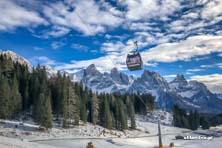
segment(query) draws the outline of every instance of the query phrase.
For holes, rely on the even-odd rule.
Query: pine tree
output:
[[[119,101],[120,104],[119,105],[120,116],[121,130],[123,130],[127,129],[127,121],[126,108],[121,99]]]
[[[198,113],[195,109],[194,116],[194,128],[195,130],[199,127],[200,123],[200,118]]]
[[[0,88],[0,105],[1,103],[0,108],[0,118],[4,118],[4,119],[9,117],[10,113],[10,109],[9,111],[10,105],[10,88],[6,77],[0,74],[0,85],[1,83]]]
[[[31,104],[31,103],[29,95],[29,88],[28,81],[26,81],[26,86],[24,92],[23,103],[22,101],[23,108],[22,106],[23,110],[25,110],[29,109],[29,108]]]
[[[128,95],[126,100],[127,104],[128,112],[130,119],[131,128],[134,129],[136,128],[135,115],[134,105],[133,105],[132,101]]]
[[[16,76],[14,75],[12,82],[11,88],[10,103],[10,112],[13,114],[19,113],[21,111],[22,105],[21,95],[19,91],[18,84],[18,82]]]
[[[180,121],[179,108],[176,104],[173,108],[173,120],[174,126],[179,127],[180,127]]]
[[[113,99],[115,100],[114,103],[114,110],[115,122],[115,126],[117,129],[121,129],[120,116],[120,107],[119,106],[120,104],[117,98]]]
[[[109,103],[107,99],[107,97],[105,97],[104,100],[104,127],[108,128],[109,129],[113,128],[112,127],[112,119],[110,111]]]
[[[207,120],[205,119],[207,118],[201,117],[200,120],[200,125],[201,125],[203,129],[209,129],[210,125],[209,121]]]
[[[92,101],[92,122],[95,126],[98,122],[99,114],[99,101],[96,94],[93,94]]]
[[[58,116],[63,114],[63,107],[64,93],[65,93],[64,90],[64,79],[60,73],[59,71],[57,74],[57,78],[55,83],[54,85],[55,89],[54,93],[55,107],[55,111],[57,115],[57,118]]]
[[[62,83],[62,95],[61,99],[62,103],[60,107],[62,107],[62,111],[63,123],[63,127],[67,128],[69,124],[68,121],[68,102],[69,104],[68,99],[68,94],[69,96],[68,91],[68,83],[67,78],[65,74],[63,74]]]
[[[183,126],[181,126],[189,129],[190,129],[189,123],[187,118],[184,116],[183,115],[182,120]]]
[[[38,77],[34,77],[34,75],[30,84],[31,89],[30,90],[30,98],[31,96],[33,101],[32,104],[33,104],[32,109],[32,117],[35,119],[39,118],[37,117],[39,112],[38,109],[38,102],[40,94],[40,83]]]
[[[81,103],[80,108],[80,118],[85,124],[87,121],[87,110],[86,106],[87,102],[87,98],[88,94],[85,92],[84,92],[82,87],[80,87],[80,98],[81,96],[80,105]]]
[[[51,105],[50,98],[50,94],[46,94],[42,93],[40,95],[39,102],[40,100],[39,105],[40,105],[39,108],[39,117],[38,121],[39,119],[38,123],[41,123],[39,124],[47,128],[51,128],[52,126],[52,114]]]
[[[66,123],[69,125],[67,126],[68,128],[70,124],[73,124],[78,125],[79,123],[79,105],[78,96],[75,94],[73,86],[71,83],[71,81],[68,87],[68,93],[67,112],[65,114],[65,119],[68,120],[68,124],[66,120]]]
[[[193,111],[190,111],[189,115],[188,119],[189,117],[189,125],[191,130],[195,130],[195,127],[194,122],[195,124],[194,119],[194,115]]]
[[[81,105],[80,112],[80,118],[85,124],[87,121],[87,111],[85,102],[82,98],[81,103],[80,107]]]
[[[52,126],[52,118],[51,101],[51,96],[50,91],[48,85],[46,71],[44,68],[42,69],[39,67],[38,66],[35,72],[36,76],[34,80],[34,84],[33,88],[36,88],[36,90],[34,90],[33,94],[36,100],[34,101],[33,108],[33,117],[37,123],[48,128],[51,128]]]

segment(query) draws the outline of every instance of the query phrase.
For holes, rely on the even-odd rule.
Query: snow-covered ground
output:
[[[137,119],[137,129],[132,131],[131,130],[127,130],[123,132],[119,131],[111,130],[104,129],[103,127],[90,124],[83,125],[69,129],[65,129],[56,127],[44,132],[39,130],[39,126],[34,124],[31,120],[26,122],[22,124],[17,121],[9,121],[5,120],[0,122],[0,148],[85,148],[88,142],[92,141],[95,147],[96,148],[146,148],[152,148],[158,145],[158,139],[157,135],[158,131],[157,124],[152,121],[146,121],[139,117]],[[161,127],[163,144],[167,147],[173,141],[176,147],[193,148],[207,148],[212,147],[217,148],[221,148],[222,142],[222,127],[215,127],[208,130],[200,130],[193,132],[187,129],[177,128],[170,125],[162,125]],[[216,136],[211,140],[176,140],[175,137],[176,135],[189,136],[198,136],[203,135],[210,137],[213,135]],[[168,122],[169,118],[165,113]],[[162,122],[165,123],[166,121]]]

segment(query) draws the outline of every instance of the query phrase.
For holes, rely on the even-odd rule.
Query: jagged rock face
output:
[[[176,78],[171,82],[170,81],[171,88],[180,89],[187,85],[188,83],[184,77],[183,75],[177,74]]]
[[[130,80],[128,76],[122,73],[121,73],[115,68],[111,70],[111,73],[100,73],[96,68],[94,64],[91,65],[85,69],[82,70],[74,74],[71,74],[70,76],[73,82],[78,82],[82,81],[84,85],[90,88],[94,91],[100,93],[104,92],[107,93],[118,92],[122,93],[126,92],[128,85],[129,87],[130,81]]]
[[[94,64],[93,64],[89,66],[84,70],[84,74],[87,75],[92,75],[90,76],[95,75],[99,75],[100,73],[96,68]]]
[[[204,84],[196,81],[189,81],[189,82],[185,79],[183,75],[177,75],[173,81],[169,83],[162,77],[158,73],[145,70],[141,77],[137,78],[132,76],[128,76],[123,73],[119,72],[116,68],[112,69],[110,73],[102,73],[98,71],[94,65],[91,65],[86,69],[70,75],[72,81],[78,82],[82,81],[84,85],[92,89],[93,91],[101,93],[103,92],[110,93],[116,92],[123,93],[148,93],[152,94],[155,98],[155,103],[156,101],[157,106],[166,108],[167,109],[172,109],[173,105],[177,104],[184,108],[189,109],[197,110],[202,112],[217,113],[222,112],[222,100],[218,99],[215,95],[210,92]]]
[[[111,71],[110,76],[115,82],[123,85],[129,85],[129,77],[128,76],[124,74],[119,72],[116,68],[113,68]]]
[[[222,104],[221,100],[219,100],[215,94],[211,93],[208,89],[204,84],[197,81],[191,81],[187,82],[182,75],[179,77],[183,79],[178,79],[178,76],[176,79],[169,83],[170,86],[172,90],[182,97],[184,101],[188,102],[193,105],[196,106],[197,106],[197,110],[199,110],[203,112],[215,112],[219,113],[220,112],[222,108],[220,107]]]
[[[169,87],[167,81],[157,73],[155,72],[151,72],[147,70],[145,70],[140,79],[137,79],[144,82],[145,82],[147,86],[151,89],[154,88],[169,89]]]

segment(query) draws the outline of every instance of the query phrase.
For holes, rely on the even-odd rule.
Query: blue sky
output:
[[[27,59],[34,65],[40,62],[41,64],[48,65],[58,70],[65,70],[69,72],[74,72],[87,66],[94,63],[100,71],[108,71],[114,67],[123,72],[132,75],[140,75],[143,71],[130,72],[126,69],[125,60],[127,53],[134,49],[133,41],[137,40],[144,63],[144,69],[155,71],[159,73],[170,81],[177,73],[184,74],[187,79],[192,80],[197,80],[205,83],[213,92],[222,93],[222,0],[119,0],[48,0],[0,0],[0,49],[14,51]]]

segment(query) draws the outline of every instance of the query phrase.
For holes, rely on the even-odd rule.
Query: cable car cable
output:
[[[76,15],[80,20],[86,27],[86,28],[91,34],[94,35],[95,32],[94,32],[90,29],[86,23],[82,18],[77,11],[74,11],[74,12]],[[115,68],[116,66],[116,65],[110,57],[108,54],[107,56],[104,56],[107,58],[111,61]],[[93,36],[93,38],[94,42],[95,41],[95,37]],[[103,53],[105,53],[104,51]]]
[[[89,32],[93,35],[95,33],[92,31],[91,30],[86,23],[82,18],[77,11],[74,11],[74,12],[76,15],[80,20],[86,27]],[[145,106],[147,110],[148,109],[149,111],[149,108],[148,108],[146,103],[144,101],[139,95],[135,94],[134,95],[138,96],[138,97]],[[109,56],[108,54],[106,57],[109,58],[109,59],[112,63],[114,66],[114,67],[118,68],[118,67]],[[138,51],[138,46],[137,41],[134,41],[134,44],[136,44],[137,48]],[[130,29],[129,24],[126,24],[128,28],[129,29]],[[93,40],[95,40],[95,37],[93,37]],[[87,79],[86,80],[87,82]]]

